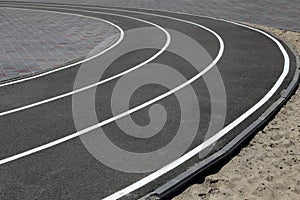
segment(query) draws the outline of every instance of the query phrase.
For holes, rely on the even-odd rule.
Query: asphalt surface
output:
[[[55,10],[102,18],[119,25],[125,32],[123,43],[137,45],[143,43],[152,48],[143,48],[125,52],[122,56],[118,55],[121,44],[111,51],[89,62],[42,77],[21,83],[0,88],[0,113],[16,108],[56,96],[107,78],[129,69],[154,55],[163,47],[167,39],[165,33],[160,30],[154,31],[155,37],[145,34],[138,37],[130,31],[139,28],[148,31],[147,27],[157,28],[143,22],[123,17],[86,11],[107,12],[147,20],[166,29],[171,34],[171,42],[166,51],[152,61],[152,65],[143,67],[92,89],[48,103],[0,117],[0,160],[5,159],[72,134],[124,112],[123,101],[129,89],[122,90],[122,86],[138,86],[129,99],[128,109],[134,108],[174,88],[179,84],[191,79],[204,69],[219,55],[221,50],[220,41],[213,33],[198,26],[181,21],[147,14],[152,13],[187,20],[201,25],[216,32],[224,42],[224,52],[216,66],[188,86],[156,102],[166,109],[162,112],[158,106],[153,112],[150,104],[131,115],[104,125],[81,136],[13,161],[0,165],[0,199],[101,199],[112,195],[146,177],[195,148],[207,139],[207,134],[211,132],[211,123],[219,130],[212,130],[213,135],[242,115],[265,96],[283,73],[284,59],[282,53],[274,41],[259,32],[233,24],[208,18],[156,11],[136,10],[143,13],[80,7],[70,11],[70,7],[46,8],[40,6],[35,9]],[[212,150],[199,157],[198,154],[174,169],[169,171],[145,186],[118,196],[127,199],[137,199],[149,193],[223,146],[248,125],[256,119],[280,96],[280,92],[288,86],[292,79],[296,68],[295,58],[291,51],[284,45],[290,60],[288,73],[283,82],[267,103],[262,106],[248,118],[219,140]],[[158,151],[157,155],[138,163],[117,155],[103,144],[100,148],[106,153],[101,161],[87,146],[97,146],[97,134],[100,129],[107,140],[112,141],[119,149],[140,155]],[[176,42],[178,32],[192,38],[208,56],[199,58],[205,58],[197,68],[187,57],[179,56],[179,51],[184,55],[197,55],[193,48],[187,52],[185,43]],[[131,120],[141,128],[137,131],[140,135],[134,135],[134,129],[126,129],[133,132],[127,132],[121,129],[122,121]],[[91,65],[96,65],[99,72],[87,73],[82,81],[77,79],[81,72],[89,71]],[[176,141],[172,148],[183,149],[182,153],[169,153],[170,149],[164,147],[172,143]],[[178,80],[171,81],[168,73],[170,69],[179,73]],[[98,122],[88,119],[92,106]],[[158,123],[164,114],[168,114],[160,130],[155,130],[162,124]],[[111,63],[105,59],[111,56],[116,58],[106,69],[104,63]],[[94,102],[90,107],[88,97],[94,93]],[[155,83],[156,79],[161,82],[165,81],[168,86]],[[160,65],[168,65],[168,69],[161,71]],[[141,85],[137,85],[150,79],[154,81]],[[115,90],[121,93],[115,97]],[[182,136],[178,142],[178,132]],[[117,113],[111,109],[117,107]],[[177,55],[170,50],[177,50]],[[142,129],[150,125],[150,129]],[[195,135],[191,132],[196,128]],[[135,78],[141,82],[134,82]],[[153,131],[158,133],[151,135]]]

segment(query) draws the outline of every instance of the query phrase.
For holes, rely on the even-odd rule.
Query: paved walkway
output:
[[[281,1],[267,0],[254,1],[244,0],[208,0],[210,1],[202,0],[130,0],[88,0],[84,1],[78,0],[66,0],[62,2],[65,3],[83,4],[98,5],[102,5],[122,7],[160,9],[185,12],[201,15],[205,15],[214,17],[247,22],[261,24],[289,30],[300,31],[300,17],[299,13],[300,7],[300,1],[298,0]],[[60,0],[18,0],[16,1],[47,2],[51,2],[62,3]]]
[[[115,28],[102,21],[90,18],[64,14],[27,10],[0,8],[0,81],[4,81],[10,79],[32,74],[58,67],[72,61],[84,58],[94,47],[108,38],[112,41],[116,32]]]
[[[115,29],[100,21],[92,19],[61,14],[57,14],[35,11],[18,10],[1,8],[0,11],[0,81],[5,81],[9,79],[15,78],[40,72],[44,70],[52,69],[75,60],[81,59],[91,51],[95,46],[116,33]],[[298,0],[292,0],[287,3],[283,1],[262,0],[262,1],[230,0],[226,1],[213,0],[209,1],[199,0],[138,0],[90,0],[83,2],[79,0],[67,0],[63,3],[70,3],[83,4],[128,7],[170,10],[204,15],[232,20],[261,24],[289,30],[300,31],[300,15],[299,17],[300,3]],[[62,2],[55,0],[26,0],[26,2]],[[16,0],[21,2],[25,0]]]

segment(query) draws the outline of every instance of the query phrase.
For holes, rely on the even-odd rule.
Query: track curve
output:
[[[56,191],[65,191],[71,199],[87,199],[100,198],[113,199],[120,198],[137,199],[147,194],[185,171],[191,166],[207,158],[220,150],[243,130],[261,116],[281,95],[281,91],[287,88],[293,80],[296,69],[296,59],[292,52],[281,42],[264,32],[246,26],[219,20],[166,12],[141,10],[116,10],[109,8],[110,12],[150,21],[168,30],[174,40],[166,51],[142,68],[130,72],[89,90],[85,90],[62,99],[8,115],[0,117],[1,131],[1,161],[29,149],[65,136],[64,143],[49,149],[44,148],[29,156],[9,162],[3,162],[0,168],[5,198],[9,198],[11,188],[9,183],[18,184],[29,182],[37,187],[36,191],[22,186],[22,191],[37,194],[41,184],[51,184],[59,182],[55,187],[39,194],[39,199],[60,198],[62,193]],[[161,155],[168,155],[163,147],[182,136],[177,144],[177,148],[182,148],[185,153],[174,154],[170,161],[156,157],[143,161],[158,165],[155,170],[143,171],[144,163],[136,163],[131,168],[141,169],[129,173],[109,166],[89,149],[88,145],[97,146],[96,140],[85,142],[99,134],[105,135],[119,148],[140,155],[159,150]],[[97,67],[90,73],[87,69],[95,64],[89,65],[84,64],[68,73],[61,72],[54,78],[58,85],[63,85],[63,78],[76,83],[79,74],[85,73],[78,86],[94,83],[96,79],[109,77],[122,69],[117,68],[125,63],[130,68],[158,50],[151,48],[124,52],[111,61],[103,62],[101,68]],[[138,77],[137,87],[148,77],[149,84],[143,83],[138,89],[134,90],[128,103],[128,110],[122,114],[122,95],[114,99],[114,92],[130,92],[122,86],[130,85],[130,81]],[[120,162],[126,168],[131,165],[125,157],[110,157],[103,144],[97,151],[104,152],[110,161]],[[89,14],[93,16],[106,8],[95,8],[84,7],[72,12]],[[78,111],[88,117],[91,113],[90,104],[94,109],[95,119],[83,118],[74,114],[74,102],[82,108]],[[109,20],[115,20],[127,26],[126,31],[137,29],[132,22],[109,16]],[[129,128],[128,117],[140,127],[136,133],[132,127],[125,132],[117,127]],[[182,80],[171,80],[167,77],[174,70],[183,75]],[[224,49],[218,38],[207,30],[212,30],[224,40],[225,46],[224,55],[220,54]],[[223,125],[217,130],[213,130],[213,135],[209,135],[210,125],[213,121],[215,125]],[[57,9],[53,4],[52,10],[70,10],[71,6],[59,5]],[[29,179],[32,175],[50,177],[41,181]],[[109,108],[116,106],[120,115],[115,116]],[[17,198],[28,199],[33,198],[24,194],[18,194]],[[7,96],[11,95],[10,88],[4,88],[3,93]],[[189,136],[193,137],[190,144],[184,142]],[[32,85],[20,84],[20,90]],[[206,30],[200,29],[194,24],[201,24]],[[69,133],[77,129],[77,133],[70,137]],[[74,138],[85,133],[85,138]],[[37,9],[46,9],[40,4]],[[204,154],[198,155],[202,150],[206,150]],[[13,121],[17,121],[16,126],[12,126]],[[37,92],[35,96],[44,96]],[[76,128],[72,123],[74,117]],[[97,132],[101,126],[102,133]],[[73,85],[69,83],[65,89]],[[124,79],[124,84],[118,85]],[[160,125],[162,130],[156,130]],[[190,135],[194,130],[196,135]],[[224,91],[217,89],[224,87]],[[184,23],[191,20],[190,24]],[[126,123],[122,125],[124,118]]]

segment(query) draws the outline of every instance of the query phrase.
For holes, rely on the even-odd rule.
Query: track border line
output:
[[[164,184],[147,195],[141,198],[140,200],[149,200],[153,198],[157,200],[162,199],[169,197],[173,194],[179,189],[185,186],[197,176],[205,173],[210,167],[215,166],[225,160],[239,149],[253,136],[267,124],[270,122],[270,121],[290,99],[295,91],[299,87],[300,79],[300,59],[298,55],[290,45],[280,38],[281,42],[285,44],[291,51],[294,55],[296,59],[296,68],[294,76],[287,88],[281,91],[280,98],[276,101],[256,120],[241,132],[227,144],[222,148],[218,151],[193,166],[184,172],[175,177]],[[276,37],[272,33],[268,33],[274,37]]]
[[[244,141],[259,128],[277,111],[289,98],[297,87],[297,85],[299,82],[299,58],[300,57],[296,56],[297,62],[297,68],[293,79],[287,88],[282,95],[268,110],[258,119],[234,139],[224,147],[219,155],[214,155],[214,157],[210,157],[206,159],[208,163],[204,163],[207,167],[211,166],[213,163],[220,161],[220,158],[228,156],[230,152],[232,152],[233,148],[242,145],[240,144]],[[249,28],[255,30],[264,34],[269,34],[257,29],[248,26],[226,20],[218,19],[210,17],[206,17],[213,19],[230,23],[235,24]],[[163,190],[158,190],[163,188],[157,188],[159,189],[155,190],[157,196],[159,193],[159,191],[163,192]],[[193,15],[194,14],[184,13],[178,13],[181,14]],[[193,171],[199,172],[199,167],[198,169]],[[202,161],[199,165],[203,165]],[[186,173],[190,173],[187,170]],[[193,16],[197,16],[199,15],[195,15]],[[200,16],[198,17],[202,17],[204,16]],[[169,12],[170,14],[170,11],[166,11]],[[281,46],[280,42],[279,43]]]
[[[270,99],[279,88],[283,82],[287,75],[289,71],[290,62],[289,57],[285,49],[279,41],[274,37],[265,32],[255,28],[242,24],[236,22],[232,22],[227,20],[220,20],[216,19],[214,20],[222,21],[233,24],[253,30],[260,33],[264,35],[275,42],[281,51],[283,55],[284,59],[284,68],[282,74],[269,92],[256,104],[246,112],[231,123],[215,135],[204,142],[198,146],[200,150],[196,154],[200,152],[207,147],[213,143],[217,141],[227,133],[251,115],[256,111]],[[158,170],[157,171],[144,178],[137,182],[103,199],[115,199],[123,197],[123,196],[132,192],[130,187],[139,187],[133,190],[134,191],[141,187],[140,185],[145,185],[150,182],[142,183],[148,176],[151,180],[151,176],[160,170]],[[166,191],[166,187],[162,187],[155,190],[156,194],[159,192]],[[171,179],[168,183],[172,185],[168,188],[172,188],[176,187],[173,185],[176,181],[176,177],[175,180]],[[178,159],[180,159],[184,156],[190,153],[198,147],[195,148]],[[207,145],[202,145],[207,142],[211,144]],[[120,9],[120,11],[126,11],[126,9]],[[161,170],[167,167],[167,165],[160,169]],[[225,134],[221,131],[225,129]],[[271,94],[273,90],[275,90],[273,94]],[[267,97],[264,103],[263,100]],[[229,131],[226,130],[228,126]],[[175,163],[176,159],[175,161],[169,164]],[[253,110],[252,114],[250,110]],[[207,157],[210,159],[213,157]],[[157,178],[161,176],[159,174]],[[216,138],[215,141],[212,139]],[[187,158],[184,162],[188,160]],[[155,177],[152,181],[156,179]],[[165,170],[168,172],[168,169]],[[242,116],[246,116],[243,118]],[[242,120],[237,120],[240,119]],[[230,144],[232,143],[227,143]]]
[[[220,46],[219,51],[217,56],[207,67],[192,78],[182,84],[171,90],[138,106],[120,114],[116,116],[110,118],[94,125],[74,133],[48,143],[34,148],[15,155],[0,160],[0,165],[19,159],[30,155],[57,145],[72,139],[98,128],[99,128],[110,123],[126,116],[150,105],[170,95],[189,85],[206,73],[215,66],[222,56],[224,51],[224,43],[221,37],[216,33],[212,30],[206,27],[199,24],[180,19],[174,18],[174,20],[181,21],[192,24],[204,29],[209,32],[213,34],[218,40]]]

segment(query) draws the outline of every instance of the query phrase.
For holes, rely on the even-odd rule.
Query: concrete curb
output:
[[[202,174],[211,167],[219,163],[227,158],[231,155],[241,147],[243,143],[253,136],[267,124],[290,98],[298,87],[300,79],[300,58],[292,48],[282,40],[280,39],[292,52],[296,58],[296,62],[297,66],[294,77],[287,88],[281,91],[281,97],[275,102],[255,121],[251,124],[230,142],[223,147],[222,149],[200,162],[196,164],[192,167],[178,176],[174,178],[154,191],[148,195],[142,198],[148,200],[161,199],[165,199],[177,191],[184,186],[194,178]],[[278,37],[271,34],[275,37],[278,38]]]

